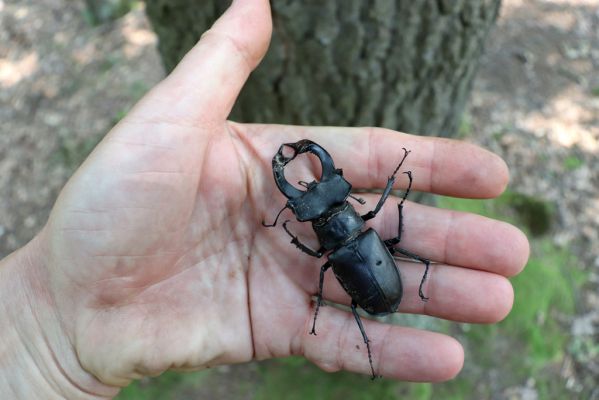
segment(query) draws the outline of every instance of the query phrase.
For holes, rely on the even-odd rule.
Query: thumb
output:
[[[190,50],[170,75],[157,86],[132,110],[131,117],[139,116],[166,121],[175,121],[179,124],[197,125],[202,122],[216,122],[226,120],[238,95],[252,70],[257,66],[267,51],[272,31],[272,25],[269,0],[234,0],[229,8],[201,38],[197,44]]]

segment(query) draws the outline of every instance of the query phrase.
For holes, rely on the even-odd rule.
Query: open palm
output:
[[[236,124],[226,120],[240,88],[266,51],[271,27],[267,0],[237,1],[192,50],[173,73],[147,95],[124,120],[111,131],[65,187],[40,238],[50,255],[46,263],[50,282],[49,294],[56,304],[57,318],[81,366],[107,386],[123,386],[133,379],[171,369],[197,369],[214,365],[301,354],[327,370],[346,369],[369,374],[369,365],[353,315],[329,306],[320,311],[316,336],[309,335],[321,261],[299,252],[281,228],[263,228],[261,220],[271,221],[285,201],[272,180],[271,159],[281,143],[308,138],[324,146],[356,189],[382,188],[403,154],[401,147],[413,150],[404,166],[414,174],[413,189],[457,196],[481,198],[497,196],[507,183],[507,170],[501,159],[475,146],[446,140],[422,138],[381,129],[351,128],[321,128]],[[431,301],[423,304],[417,293],[422,271],[421,264],[399,263],[405,288],[400,311],[427,314],[458,321],[493,322],[502,319],[510,310],[514,293],[506,277],[519,272],[528,256],[528,242],[517,229],[498,221],[407,203],[405,209],[405,234],[401,246],[436,261],[424,290]],[[449,379],[460,370],[464,351],[455,339],[439,334],[366,321],[377,372],[388,377],[425,381]],[[394,237],[397,230],[397,198],[391,197],[372,224],[384,238]],[[325,299],[347,305],[349,298],[330,274],[325,281]],[[291,228],[310,242],[310,228],[295,222]],[[365,193],[364,212],[373,208],[379,196]],[[295,171],[298,175],[314,173],[307,162]]]

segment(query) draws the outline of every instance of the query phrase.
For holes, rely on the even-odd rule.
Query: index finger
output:
[[[254,144],[256,153],[264,156],[269,163],[281,143],[309,139],[317,143],[327,150],[334,159],[336,167],[344,169],[344,174],[356,189],[383,188],[400,161],[405,148],[411,151],[402,169],[412,171],[414,177],[413,186],[414,190],[465,198],[493,198],[502,193],[509,179],[508,169],[505,163],[500,157],[489,151],[470,143],[448,139],[413,135],[382,128],[310,127],[302,126],[249,124],[243,126],[249,135],[248,142]],[[407,180],[398,179],[402,184],[405,188]]]

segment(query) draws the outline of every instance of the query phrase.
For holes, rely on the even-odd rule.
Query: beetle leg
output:
[[[286,225],[290,220],[286,220],[283,224],[283,228],[292,239],[291,242],[293,244],[299,249],[303,252],[314,257],[319,258],[323,256],[325,250],[322,246],[319,250],[314,250],[308,247],[300,242],[297,236],[290,232]]]
[[[276,226],[278,219],[282,213],[287,207],[287,203],[278,213],[273,223],[271,224],[266,224],[264,220],[262,221],[262,225],[265,227],[272,227]]]
[[[396,175],[398,171],[407,157],[410,151],[403,148],[404,152],[404,156],[393,173],[391,177],[388,178],[386,186],[374,210],[370,211],[362,216],[362,220],[366,221],[375,217],[380,210],[387,199],[391,191],[396,178]],[[405,172],[409,177],[410,181],[407,189],[402,200],[402,204],[407,195],[411,187],[412,179],[411,172]]]
[[[330,268],[332,264],[328,260],[321,268],[320,272],[319,285],[319,291],[317,297],[317,302],[314,316],[312,329],[309,334],[316,335],[315,328],[316,321],[319,310],[322,303],[322,299],[324,279],[325,272]]]
[[[388,247],[395,245],[399,243],[400,243],[403,230],[403,200],[402,202],[398,204],[399,218],[398,229],[398,233],[396,237],[390,239],[384,240],[385,245]]]
[[[349,194],[349,197],[361,204],[363,205],[367,202],[365,200],[359,197],[355,196],[351,194]]]
[[[357,303],[354,301],[352,301],[351,306],[352,312],[358,325],[359,329],[361,333],[365,344],[366,344],[367,348],[369,362],[371,369],[372,377],[373,381],[377,376],[375,373],[372,361],[372,357],[370,345],[370,341],[367,336],[365,331],[360,317],[357,311]]]
[[[389,195],[392,189],[395,179],[394,175],[393,177],[388,178],[387,185],[381,197],[374,210],[368,212],[360,217],[365,221],[369,220],[375,217],[382,207]]]
[[[419,296],[421,300],[426,302],[429,298],[423,295],[423,286],[428,274],[430,265],[430,260],[426,259],[408,251],[400,248],[395,248],[390,245],[387,246],[392,255],[397,252],[409,258],[422,262],[425,266],[425,271],[421,280],[419,287]],[[387,244],[387,241],[384,243]]]
[[[384,241],[387,247],[398,244],[401,240],[403,229],[403,205],[410,191],[412,183],[412,178],[411,171],[403,172],[408,175],[409,179],[409,184],[407,189],[398,206],[398,234],[395,238],[389,239]]]

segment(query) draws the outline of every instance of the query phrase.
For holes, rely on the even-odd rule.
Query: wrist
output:
[[[0,398],[29,399],[39,398],[50,399],[110,399],[118,393],[118,388],[108,386],[103,384],[81,367],[60,315],[55,306],[52,294],[48,284],[49,275],[44,262],[42,233],[28,244],[0,262],[0,319],[2,326],[0,333]]]

